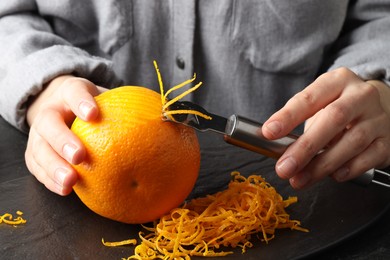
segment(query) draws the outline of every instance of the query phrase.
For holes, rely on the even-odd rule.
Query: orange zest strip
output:
[[[3,223],[10,225],[14,225],[14,226],[22,224],[24,224],[28,221],[22,218],[23,212],[19,211],[16,212],[17,216],[15,219],[14,216],[12,214],[8,213],[6,213],[0,216],[0,224]]]
[[[126,245],[137,245],[137,240],[135,239],[131,239],[115,242],[108,242],[104,241],[103,237],[102,240],[103,245],[107,246],[108,247],[116,247]]]
[[[291,220],[284,208],[297,201],[296,197],[291,197],[285,200],[277,193],[275,189],[260,176],[252,175],[247,178],[234,171],[228,189],[206,197],[194,199],[180,208],[173,209],[170,213],[162,217],[155,223],[153,228],[146,228],[151,233],[145,234],[140,231],[139,236],[142,242],[135,249],[134,255],[127,259],[189,259],[193,256],[204,256],[208,257],[225,256],[234,252],[230,251],[223,251],[221,247],[240,247],[243,253],[254,245],[250,240],[252,235],[261,233],[261,241],[267,243],[274,238],[277,229],[287,228],[305,232],[309,230],[300,227],[300,222],[296,220]]]
[[[161,74],[156,61],[154,59],[153,64],[154,64],[158,79],[160,89],[161,99],[162,104],[165,104],[166,102],[164,93],[164,89],[162,79]]]
[[[161,74],[156,61],[153,61],[154,66],[157,74],[159,85],[161,97],[162,107],[162,113],[163,117],[165,117],[174,114],[193,114],[204,118],[211,121],[211,117],[199,111],[193,110],[168,110],[169,106],[178,101],[184,97],[198,89],[202,84],[202,82],[200,82],[194,86],[185,91],[179,95],[168,101],[168,95],[174,91],[180,89],[193,82],[196,78],[196,73],[192,78],[181,83],[175,86],[170,89],[165,93]],[[175,121],[173,117],[168,117],[173,121]]]
[[[193,82],[196,78],[196,75],[195,72],[193,78],[185,81],[171,88],[164,94],[164,98],[167,99],[169,94],[176,90],[177,90]],[[201,82],[200,84],[202,84]]]
[[[167,111],[162,115],[166,116],[176,114],[192,114],[200,116],[205,118],[206,119],[210,120],[213,118],[200,112],[195,110],[170,110],[172,111]]]

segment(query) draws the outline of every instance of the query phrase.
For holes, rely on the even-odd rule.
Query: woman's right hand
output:
[[[71,165],[81,163],[84,159],[86,155],[86,149],[79,139],[69,128],[76,116],[86,121],[90,121],[97,117],[99,112],[94,97],[107,89],[98,86],[85,79],[72,76],[66,75],[54,79],[46,85],[45,89],[32,101],[27,111],[27,119],[30,129],[25,157],[26,163],[29,170],[34,176],[50,190],[60,195],[68,195],[72,190],[73,185],[77,182],[78,174]]]

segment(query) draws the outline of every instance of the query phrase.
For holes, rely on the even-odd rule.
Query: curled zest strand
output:
[[[169,106],[178,101],[192,92],[198,89],[202,85],[202,81],[172,99],[168,101],[168,95],[174,91],[180,89],[193,82],[194,82],[196,78],[196,73],[192,78],[181,83],[175,86],[170,89],[165,93],[161,74],[156,61],[153,61],[157,75],[160,89],[162,106],[162,113],[163,117],[169,117],[171,121],[175,121],[173,117],[170,116],[173,114],[192,114],[203,117],[208,120],[211,120],[211,117],[199,111],[193,110],[168,110]]]
[[[304,228],[300,227],[300,222],[296,220],[291,220],[284,208],[298,201],[296,197],[290,197],[285,200],[277,193],[275,189],[260,176],[252,175],[247,178],[234,171],[228,189],[205,197],[194,199],[180,208],[173,209],[170,213],[160,218],[152,228],[146,228],[149,234],[139,233],[141,244],[137,245],[134,252],[128,259],[189,259],[193,256],[202,256],[211,257],[224,256],[234,253],[230,251],[223,251],[221,247],[240,247],[243,253],[254,245],[250,240],[252,234],[261,234],[261,241],[267,243],[274,238],[276,229],[288,228],[294,230],[309,232]]]
[[[17,225],[25,224],[27,221],[22,217],[23,213],[24,212],[18,211],[16,212],[17,216],[15,219],[14,216],[12,214],[8,213],[6,213],[0,216],[0,224],[3,223],[10,225],[16,226]]]

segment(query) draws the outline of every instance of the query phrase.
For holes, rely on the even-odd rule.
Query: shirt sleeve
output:
[[[332,54],[328,69],[331,70],[340,67],[347,67],[352,70],[364,80],[381,80],[390,85],[390,1],[370,0],[363,0],[359,1],[352,1],[346,19],[345,25],[343,30],[341,36],[330,53]]]
[[[95,56],[79,48],[73,46],[68,42],[54,33],[49,21],[40,16],[34,1],[28,0],[18,1],[1,1],[0,8],[0,47],[2,54],[0,61],[0,115],[6,120],[21,131],[27,132],[29,127],[26,122],[26,112],[28,100],[41,92],[45,83],[58,76],[68,74],[86,78],[99,85],[110,87],[120,84],[112,69],[112,64],[110,60]]]

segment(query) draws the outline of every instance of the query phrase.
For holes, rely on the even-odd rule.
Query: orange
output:
[[[110,219],[126,223],[146,223],[157,219],[182,203],[192,190],[197,179],[200,165],[200,152],[198,140],[194,130],[183,125],[162,120],[162,103],[160,94],[144,87],[124,86],[103,93],[96,97],[100,113],[98,119],[92,122],[85,122],[76,118],[71,128],[84,144],[87,150],[87,159],[82,163],[74,166],[79,175],[79,179],[73,190],[85,205],[98,214]]]

